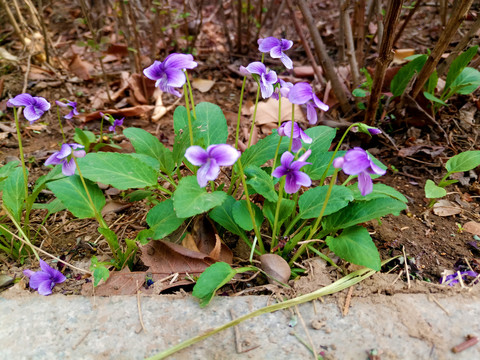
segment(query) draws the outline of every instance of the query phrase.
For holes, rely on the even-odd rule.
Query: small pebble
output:
[[[311,327],[316,330],[320,330],[321,328],[325,326],[325,323],[317,319],[313,319],[311,323]]]

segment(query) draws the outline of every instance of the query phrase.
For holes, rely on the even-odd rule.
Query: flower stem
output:
[[[253,210],[249,197],[248,190],[242,165],[240,159],[237,162],[240,173],[240,177],[243,185],[247,203],[247,208],[249,212],[253,226],[255,234],[256,235],[261,254],[265,254],[265,250],[261,235],[256,224]]]
[[[168,182],[175,188],[177,187],[177,185],[173,180],[170,176],[168,177],[164,175],[160,172],[157,174],[163,179]]]
[[[327,191],[326,197],[319,215],[306,240],[311,240],[317,231],[322,219],[330,197],[334,184],[335,184],[338,172],[338,169],[335,169],[334,173],[330,181],[329,187]],[[297,258],[302,255],[306,248],[309,243],[303,243],[300,247],[295,253],[288,264],[292,265]]]
[[[282,141],[282,136],[279,136],[279,141],[276,148],[275,155],[273,159],[273,162],[271,174],[271,178],[273,178],[273,172],[275,168],[280,146]]]
[[[248,147],[250,147],[251,141],[252,141],[254,128],[256,117],[257,110],[260,93],[260,84],[257,89],[257,92],[256,97],[254,110],[252,122],[250,132],[249,140],[247,146]]]
[[[14,113],[14,117],[16,126],[17,134],[19,149],[20,158],[22,166],[24,180],[25,200],[28,198],[28,179],[23,150],[21,134],[19,122],[18,117],[17,109],[14,105],[13,109]],[[26,218],[25,221],[29,221]]]
[[[288,151],[291,152],[293,141],[294,131],[294,127],[295,119],[294,114],[295,104],[292,104],[292,118],[291,129],[291,133],[289,145]]]
[[[37,259],[38,260],[40,259],[38,254],[35,248],[31,242],[30,241],[28,237],[22,229],[21,227],[16,221],[14,217],[4,205],[2,204],[1,206],[3,210],[8,216],[20,233],[33,252]],[[3,230],[10,232],[5,228],[3,227]]]
[[[342,143],[349,131],[354,127],[358,125],[358,123],[353,123],[355,124],[350,125],[345,132],[337,145],[333,154],[328,164],[326,169],[321,178],[320,183],[321,184],[323,184],[324,181],[327,176],[328,172]]]
[[[194,145],[193,134],[192,124],[190,111],[189,104],[188,94],[187,90],[187,86],[184,84],[183,86],[185,99],[185,103],[187,111],[188,125],[189,129],[190,145],[192,146]]]
[[[237,116],[236,136],[235,137],[235,149],[239,150],[238,149],[238,145],[239,133],[241,117],[242,104],[243,102],[244,91],[246,83],[246,76],[244,76],[241,91],[239,102],[239,108]]]
[[[189,93],[194,119],[197,119],[196,114],[195,106],[194,101],[191,84],[190,83],[188,73],[185,69],[185,74],[188,87]]]
[[[283,192],[285,183],[285,177],[282,177],[279,188],[278,198],[276,206],[275,216],[273,228],[272,233],[272,238],[271,249],[275,248],[278,242],[277,235],[278,219],[282,200],[283,196]]]
[[[59,108],[58,104],[56,107],[57,111],[57,115],[59,123],[59,125],[61,132],[64,144],[65,142],[66,144],[66,138],[64,132],[62,123],[59,109]]]

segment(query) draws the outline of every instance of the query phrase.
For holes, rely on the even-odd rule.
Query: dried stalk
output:
[[[460,41],[457,45],[452,51],[445,61],[438,66],[437,71],[439,77],[441,77],[449,68],[454,59],[466,48],[469,43],[476,35],[480,28],[480,16],[478,16],[477,19],[468,32]]]
[[[354,8],[354,33],[356,52],[356,56],[357,62],[361,68],[363,64],[364,55],[365,35],[366,34],[365,29],[365,8],[366,4],[365,0],[359,0],[355,1]]]
[[[376,0],[376,4],[375,6],[377,14],[377,31],[378,43],[381,44],[383,39],[384,31],[384,25],[382,19],[382,4],[381,0]],[[389,32],[386,32],[386,34],[390,34]],[[391,34],[393,34],[393,30],[392,28],[392,32]]]
[[[337,74],[332,60],[328,55],[327,51],[319,32],[314,23],[314,20],[308,7],[304,0],[297,0],[297,3],[303,15],[305,21],[308,27],[313,40],[317,56],[325,72],[327,79],[331,82],[333,90],[339,102],[341,108],[344,113],[348,113],[351,109],[345,92],[341,82]]]
[[[393,44],[395,45],[401,36],[406,27],[408,23],[411,19],[417,10],[420,6],[422,4],[423,0],[412,0],[416,2],[415,3],[414,7],[411,9],[410,10],[407,16],[401,26],[399,30],[395,36]]]
[[[120,0],[119,2],[120,6],[121,16],[121,20],[120,22],[122,26],[125,39],[127,43],[127,47],[130,49],[133,48],[132,39],[132,35],[131,35],[129,23],[127,11],[124,1]],[[128,52],[130,67],[132,73],[135,73],[138,67],[136,62],[137,60],[135,56],[132,51],[128,50]]]
[[[326,83],[325,79],[321,73],[319,68],[309,47],[298,20],[295,15],[291,2],[291,0],[287,0],[286,2],[294,24],[297,33],[304,48],[308,58],[313,68],[318,81],[323,87]]]
[[[230,34],[229,29],[228,31],[227,21],[223,5],[223,0],[219,0],[218,2],[219,6],[219,14],[221,19],[220,19],[222,23],[223,29],[227,42],[229,53],[233,53],[233,46],[231,41]]]
[[[242,43],[241,39],[242,25],[242,1],[238,0],[237,1],[237,52],[240,53],[242,52]],[[234,2],[232,0],[232,6]]]
[[[338,59],[340,63],[344,63],[345,61],[345,37],[344,22],[341,20],[343,19],[342,12],[342,3],[340,2],[338,3],[339,7],[339,22],[338,43]]]
[[[13,28],[15,33],[25,47],[27,45],[25,39],[24,35],[23,35],[15,18],[5,0],[0,0],[1,4],[5,8],[9,21]]]
[[[274,17],[272,25],[269,32],[270,36],[274,34],[273,33],[278,26],[278,22],[279,22],[281,18],[280,14],[281,15],[285,7],[287,1],[283,0],[282,1],[278,9],[278,11],[275,17]]]
[[[379,55],[376,61],[376,64],[372,88],[372,92],[370,96],[365,116],[364,122],[370,125],[374,123],[378,106],[380,99],[381,91],[387,67],[391,62],[393,58],[392,45],[393,47],[393,37],[389,36],[384,36],[380,46]],[[392,0],[389,5],[385,19],[385,34],[392,34],[398,21],[402,8],[404,0]]]
[[[41,25],[42,32],[44,40],[44,49],[46,57],[46,62],[50,64],[50,57],[48,43],[47,33],[46,26],[44,21],[43,12],[43,2],[42,0],[38,0],[38,4],[39,10],[40,11],[39,18]]]
[[[343,23],[345,38],[347,46],[347,55],[349,59],[351,71],[353,82],[353,87],[356,88],[359,84],[360,75],[356,58],[355,51],[353,36],[348,9],[350,2],[349,0],[344,0],[342,4],[341,11],[341,19]]]
[[[458,29],[464,19],[464,17],[471,6],[473,0],[464,0],[454,9],[445,29],[441,34],[439,39],[433,50],[419,74],[412,90],[412,97],[416,98],[431,75],[435,70],[438,63]]]

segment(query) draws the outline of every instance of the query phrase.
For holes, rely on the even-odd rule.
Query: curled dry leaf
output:
[[[433,207],[433,211],[436,215],[445,217],[446,216],[450,216],[458,214],[462,212],[462,209],[450,201],[445,199],[442,199],[435,203]]]
[[[211,90],[211,89],[215,83],[215,81],[214,80],[202,79],[197,79],[197,78],[192,81],[192,87],[198,90],[203,93],[205,93]]]
[[[462,226],[463,230],[475,235],[480,236],[480,223],[473,221],[469,221]]]
[[[101,118],[100,112],[106,114],[110,114],[115,117],[128,117],[139,116],[143,115],[152,110],[155,107],[151,105],[139,105],[134,107],[119,109],[106,109],[101,111],[97,111],[87,114],[81,114],[77,117],[82,118],[84,123],[89,122]]]
[[[278,116],[279,110],[278,101],[270,97],[266,102],[259,102],[257,109],[256,119],[255,123],[259,126],[269,124],[278,125]],[[292,117],[292,105],[287,98],[282,98],[281,103],[281,122],[290,121]],[[304,122],[305,118],[301,109],[298,105],[295,105],[295,118],[297,122]]]
[[[91,77],[90,72],[94,69],[93,65],[86,61],[82,60],[78,54],[74,54],[68,66],[69,70],[73,72],[75,75],[84,80],[89,80]]]
[[[290,277],[291,273],[290,267],[286,261],[280,256],[276,254],[264,254],[260,256],[261,265],[261,269],[270,276],[282,283],[287,283]],[[273,284],[276,283],[273,279],[269,278],[268,281]]]
[[[394,50],[394,57],[392,63],[392,64],[396,65],[405,63],[406,62],[405,58],[411,56],[415,54],[415,49],[406,48],[404,49],[398,49]]]

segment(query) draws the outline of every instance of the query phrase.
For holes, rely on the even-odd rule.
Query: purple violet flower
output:
[[[328,111],[329,106],[323,103],[316,95],[313,91],[311,85],[305,82],[301,82],[296,84],[290,89],[288,97],[290,102],[294,104],[306,104],[307,108],[307,118],[312,126],[317,123],[317,119],[316,107],[324,111]]]
[[[269,70],[268,72],[266,67],[263,63],[259,62],[251,62],[245,69],[252,74],[258,75],[258,82],[259,82],[262,95],[262,98],[266,99],[273,95],[274,89],[273,85],[277,82],[277,74],[273,71]]]
[[[306,134],[295,121],[293,124],[293,135],[292,146],[291,150],[295,153],[302,148],[302,141],[308,144],[312,143],[313,140]],[[288,138],[292,137],[292,121],[287,121],[280,126],[277,133],[281,136],[287,136]]]
[[[370,127],[369,129],[368,127],[368,132],[372,135],[377,135],[382,133],[382,131],[376,128]]]
[[[52,268],[44,261],[39,259],[41,270],[42,271],[34,272],[28,269],[23,271],[24,275],[29,278],[29,286],[33,289],[38,291],[40,295],[46,296],[51,294],[53,287],[57,284],[64,282],[66,278],[61,272]]]
[[[9,107],[18,107],[25,106],[23,113],[26,119],[32,124],[42,116],[45,112],[49,110],[51,105],[45,98],[41,97],[34,97],[27,93],[22,93],[13,98],[8,100],[7,105]]]
[[[280,179],[282,176],[286,176],[285,187],[285,192],[289,194],[295,193],[299,190],[302,185],[307,187],[311,186],[311,179],[306,173],[299,171],[301,167],[310,163],[305,161],[311,153],[311,150],[307,150],[303,155],[299,157],[297,161],[293,161],[294,159],[294,155],[287,151],[282,154],[281,161],[281,166],[277,167],[273,172],[272,175]]]
[[[277,100],[279,100],[279,94],[278,96],[279,92],[283,98],[288,98],[288,93],[289,95],[290,90],[293,86],[294,85],[290,82],[286,82],[278,77],[278,80],[276,84],[274,92],[271,96]]]
[[[293,69],[293,61],[283,52],[289,49],[293,46],[293,41],[284,39],[280,40],[274,37],[268,37],[263,39],[258,39],[259,51],[264,52],[262,53],[269,52],[272,58],[279,58],[287,69]]]
[[[122,126],[125,118],[124,116],[122,119],[115,119],[113,123],[109,128],[109,131],[113,131],[111,132],[116,133],[116,126]]]
[[[384,175],[386,171],[375,164],[365,150],[359,147],[355,147],[354,149],[348,150],[344,157],[336,158],[333,162],[333,166],[336,168],[342,168],[345,173],[349,175],[358,175],[358,187],[362,195],[365,196],[372,192],[373,188],[373,183],[370,174]]]
[[[369,135],[371,135],[369,136],[381,134],[383,132],[379,129],[362,123],[358,123],[356,127],[355,127],[352,129]]]
[[[479,274],[473,271],[464,271],[464,272],[457,272],[453,274],[442,277],[441,284],[445,284],[450,286],[454,286],[455,284],[459,283],[459,273],[462,279],[462,280],[466,280],[467,276],[470,277],[476,278]]]
[[[72,119],[73,116],[75,116],[79,115],[79,112],[77,110],[77,102],[68,101],[67,103],[64,103],[60,101],[55,101],[58,106],[63,107],[67,107],[71,110],[68,114],[64,116],[64,118],[69,120]]]
[[[86,153],[83,145],[72,143],[70,144],[63,144],[60,150],[51,155],[45,162],[45,165],[55,165],[62,164],[62,173],[66,176],[70,176],[75,173],[76,165],[74,160],[71,155],[72,155],[77,158],[85,157]]]
[[[181,98],[181,94],[175,89],[183,86],[187,80],[184,71],[186,69],[193,69],[198,65],[197,62],[193,61],[193,56],[190,54],[183,54],[173,53],[168,55],[163,62],[156,61],[150,66],[143,70],[144,75],[149,78],[156,81],[155,86],[160,88],[162,91],[170,93]]]
[[[240,156],[240,152],[230,145],[224,144],[214,144],[216,145],[211,145],[205,150],[199,146],[190,146],[186,151],[185,156],[189,162],[196,166],[201,166],[197,173],[197,180],[200,187],[205,187],[209,181],[213,181],[218,177],[220,170],[220,166],[230,166],[234,164]]]

